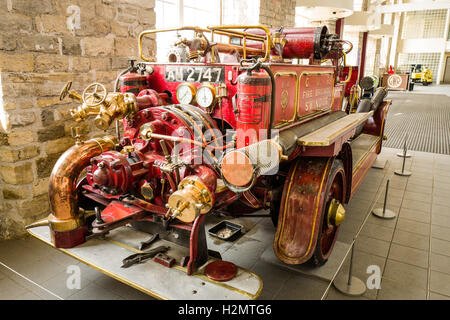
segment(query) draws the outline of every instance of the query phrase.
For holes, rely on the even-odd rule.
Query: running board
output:
[[[143,252],[137,249],[140,243],[149,239],[149,234],[135,230],[127,226],[124,226],[111,231],[104,239],[93,238],[78,246],[68,249],[56,249],[102,272],[107,275],[155,298],[167,300],[212,300],[246,300],[255,299],[260,295],[263,285],[261,278],[251,271],[238,267],[237,275],[231,281],[221,282],[212,280],[205,275],[204,270],[207,264],[217,259],[209,257],[208,262],[200,268],[191,276],[186,275],[187,269],[178,265],[181,257],[189,255],[189,249],[161,239],[153,244],[149,249],[163,245],[171,247],[167,254],[176,259],[177,264],[170,268],[164,266],[151,259],[139,264],[134,265],[128,268],[121,268],[122,260],[134,253]],[[42,226],[26,230],[33,236],[53,247],[49,226]]]
[[[337,140],[346,141],[354,135],[357,126],[364,122],[373,115],[373,111],[365,113],[356,113],[350,114],[335,121],[313,132],[301,137],[297,139],[297,144],[304,146],[329,146],[336,142]]]

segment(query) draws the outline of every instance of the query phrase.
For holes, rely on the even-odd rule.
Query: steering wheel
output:
[[[82,98],[83,102],[88,106],[92,106],[90,107],[96,106],[104,102],[106,98],[107,94],[107,91],[104,85],[95,82],[86,87],[84,91],[83,90]],[[99,86],[101,90],[99,93]],[[89,98],[90,102],[87,102]]]
[[[68,81],[62,89],[60,93],[60,97],[59,98],[61,101],[68,95],[69,91],[70,90],[72,85],[72,81]]]

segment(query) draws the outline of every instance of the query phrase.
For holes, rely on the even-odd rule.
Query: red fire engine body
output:
[[[83,103],[71,111],[75,120],[80,122],[93,116],[96,127],[106,130],[119,121],[123,121],[123,136],[111,136],[83,141],[77,136],[77,143],[63,154],[54,167],[50,180],[49,194],[52,213],[45,223],[49,225],[54,245],[59,248],[69,248],[79,245],[91,237],[103,236],[113,229],[128,224],[142,231],[168,235],[164,238],[190,248],[186,260],[187,274],[191,274],[207,261],[208,254],[204,225],[206,215],[218,210],[229,215],[248,214],[263,209],[269,210],[276,228],[273,245],[276,256],[286,264],[302,264],[312,259],[316,264],[323,264],[331,253],[340,225],[346,215],[344,206],[361,183],[381,149],[385,117],[390,104],[383,89],[378,90],[364,112],[348,113],[342,108],[347,84],[342,73],[346,42],[329,33],[326,27],[270,30],[263,26],[220,26],[204,28],[186,27],[177,29],[143,31],[138,39],[142,62],[131,66],[118,77],[115,90],[109,94],[103,84],[95,83],[87,87],[82,95],[70,90],[71,82],[61,92],[61,100],[67,95]],[[155,32],[192,31],[192,38],[179,40],[169,54],[167,63],[151,62],[143,49],[143,39]],[[181,236],[176,239],[160,230],[178,230]],[[229,43],[215,42],[214,36],[229,37]],[[308,65],[298,64],[299,59],[308,59]]]

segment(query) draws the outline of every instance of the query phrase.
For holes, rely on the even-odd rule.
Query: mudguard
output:
[[[322,207],[324,204],[325,190],[330,170],[335,158],[318,158],[320,157],[309,158],[301,157],[292,163],[284,187],[276,234],[274,240],[274,252],[280,260],[287,264],[300,264],[309,260],[314,252],[320,227]]]

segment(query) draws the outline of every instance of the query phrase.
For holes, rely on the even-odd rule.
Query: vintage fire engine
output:
[[[123,134],[82,141],[77,133],[76,144],[65,152],[57,162],[50,177],[49,194],[51,213],[47,220],[28,227],[49,225],[53,244],[58,248],[73,248],[94,237],[105,236],[114,229],[128,224],[141,231],[163,235],[166,239],[190,249],[183,263],[189,276],[208,260],[204,220],[208,214],[218,210],[231,216],[268,209],[276,226],[273,247],[276,256],[286,264],[302,264],[311,260],[317,265],[324,264],[330,255],[345,214],[344,204],[349,201],[381,150],[385,118],[390,104],[385,98],[386,90],[380,89],[355,112],[346,112],[342,102],[350,74],[343,74],[345,56],[351,48],[351,44],[328,32],[327,27],[269,29],[264,26],[215,26],[206,28],[190,27],[144,31],[139,36],[139,50],[143,62],[131,66],[119,75],[112,93],[99,83],[90,84],[81,94],[71,90],[70,81],[61,91],[61,100],[68,96],[82,104],[70,111],[76,122],[93,117],[95,126],[103,130],[123,122]],[[160,32],[190,33],[187,38],[180,37],[169,52],[168,62],[153,62],[143,48],[143,39]],[[177,239],[165,230],[177,230]],[[307,59],[309,64],[299,64],[300,59]]]

